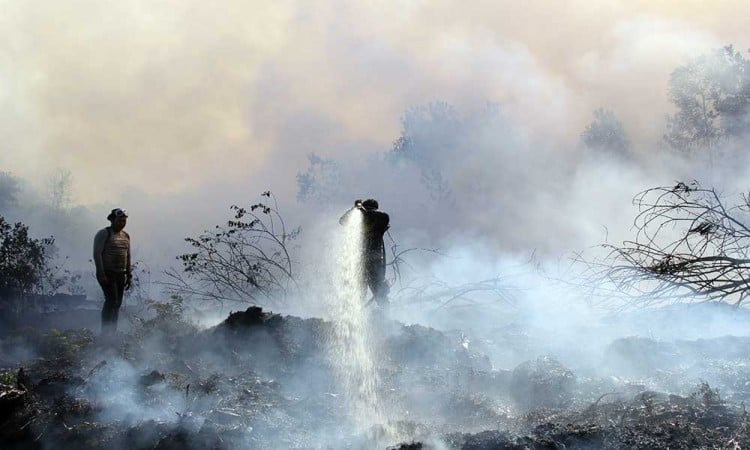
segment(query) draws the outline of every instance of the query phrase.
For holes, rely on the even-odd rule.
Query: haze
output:
[[[507,159],[487,146],[493,159],[467,160],[457,176],[456,193],[477,192],[466,208],[497,203],[497,207],[471,219],[470,233],[494,236],[505,249],[554,248],[596,244],[616,219],[629,220],[633,212],[623,210],[632,195],[654,183],[672,183],[672,172],[648,178],[617,167],[597,170],[564,168],[595,108],[613,109],[626,130],[637,155],[653,154],[671,106],[666,95],[670,71],[689,58],[733,42],[741,52],[749,40],[745,22],[750,6],[744,2],[656,2],[609,1],[533,2],[384,2],[108,1],[61,2],[1,1],[0,6],[0,134],[0,168],[26,180],[39,190],[57,169],[72,172],[72,203],[89,207],[92,217],[101,220],[114,205],[129,208],[134,216],[130,225],[143,259],[179,253],[182,237],[220,222],[229,204],[245,202],[266,188],[274,191],[288,211],[295,208],[296,174],[307,169],[309,153],[354,164],[390,150],[401,129],[401,118],[408,109],[444,100],[462,115],[472,115],[490,103],[499,105],[519,131],[509,141],[521,158]],[[393,226],[419,228],[418,202],[409,203],[409,185],[391,184],[390,192],[381,178],[352,176],[333,206],[339,209],[358,196],[379,195],[383,207],[400,218]],[[473,186],[478,169],[490,180],[508,178],[493,172],[487,162],[516,169],[511,193],[507,185]],[[537,190],[565,170],[575,173],[562,205],[557,194]],[[610,195],[592,215],[587,185],[592,180]],[[563,227],[549,244],[549,230],[540,224],[551,217]],[[85,254],[74,260],[84,266],[89,237],[100,223],[81,231]],[[159,240],[158,248],[146,243],[147,237]]]

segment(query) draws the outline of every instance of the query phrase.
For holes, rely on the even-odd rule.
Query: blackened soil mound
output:
[[[161,449],[184,448],[239,449],[386,448],[398,442],[372,444],[368,433],[350,427],[352,411],[329,356],[332,323],[319,319],[284,316],[252,307],[231,314],[217,327],[200,331],[173,315],[159,321],[145,321],[134,330],[106,340],[85,330],[49,331],[23,330],[0,341],[0,350],[11,363],[0,363],[0,449]],[[662,344],[656,341],[626,340],[611,346],[621,361],[639,357],[645,348],[656,355],[693,354],[697,374],[728,374],[721,393],[702,383],[695,392],[667,390],[660,394],[652,383],[670,376],[657,356],[653,370],[660,377],[641,380],[598,378],[576,367],[576,377],[564,364],[550,357],[535,358],[506,371],[494,370],[489,361],[462,332],[445,332],[422,326],[383,322],[374,343],[379,396],[391,425],[405,431],[399,449],[527,449],[745,448],[750,447],[750,416],[736,399],[744,399],[750,364],[745,339],[730,338]],[[683,367],[671,371],[684,380]]]
[[[510,384],[512,397],[521,408],[530,409],[544,407],[561,407],[568,403],[572,396],[572,392],[575,385],[575,376],[572,372],[555,359],[548,356],[544,356],[534,360],[525,362],[516,367],[513,371]]]

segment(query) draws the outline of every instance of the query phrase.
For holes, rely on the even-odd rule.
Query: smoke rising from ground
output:
[[[746,44],[747,4],[719,3],[709,10],[685,3],[513,3],[461,6],[447,2],[400,5],[332,3],[315,7],[287,1],[264,7],[229,1],[214,6],[203,2],[119,4],[83,1],[68,6],[7,2],[0,26],[8,38],[0,47],[1,132],[0,168],[23,179],[19,201],[0,212],[28,222],[39,235],[55,234],[72,267],[89,270],[90,241],[112,207],[128,207],[134,256],[156,275],[186,249],[182,240],[227,219],[229,205],[249,202],[267,188],[278,196],[282,215],[290,226],[302,226],[297,256],[305,292],[281,310],[299,314],[320,314],[328,287],[320,276],[321,256],[340,230],[336,220],[356,198],[374,197],[391,217],[391,235],[400,246],[440,250],[440,255],[419,251],[407,256],[412,268],[404,267],[404,283],[433,279],[453,286],[504,276],[514,300],[471,310],[440,309],[429,303],[393,303],[393,318],[492,335],[502,328],[517,325],[540,339],[527,347],[489,343],[491,363],[504,370],[544,353],[552,353],[574,368],[594,365],[610,341],[627,333],[649,334],[653,325],[597,328],[579,290],[564,290],[540,275],[567,265],[569,255],[604,242],[620,242],[630,236],[634,194],[648,187],[695,179],[729,194],[747,191],[744,159],[709,164],[699,156],[689,160],[664,148],[661,138],[671,106],[667,96],[669,73],[686,59],[731,42]],[[600,106],[614,111],[632,144],[626,155],[582,145],[580,136]],[[44,175],[60,167],[71,170],[70,203],[56,210],[44,198]],[[135,410],[143,420],[174,414],[140,409],[127,389],[114,399],[113,409]],[[719,317],[698,338],[743,330],[726,317]],[[130,384],[150,368],[113,363],[112,369]],[[658,329],[668,339],[688,335],[685,327]]]
[[[728,42],[742,42],[741,5],[725,2],[706,11],[675,4],[579,3],[569,6],[534,3],[521,8],[513,3],[456,7],[448,2],[404,6],[331,4],[311,9],[292,2],[263,7],[233,1],[210,7],[199,3],[103,5],[85,1],[63,8],[8,1],[4,28],[9,37],[3,63],[6,134],[0,165],[41,190],[45,182],[37,177],[62,166],[73,173],[72,195],[76,202],[90,207],[90,217],[104,217],[111,207],[124,206],[134,214],[130,226],[138,253],[150,261],[179,253],[179,237],[195,234],[221,220],[225,206],[244,201],[261,190],[273,189],[293,221],[309,226],[310,210],[294,218],[295,174],[306,171],[310,152],[339,162],[351,182],[341,185],[332,210],[343,208],[357,195],[376,195],[397,220],[398,231],[427,235],[430,247],[445,247],[442,236],[489,236],[493,246],[514,251],[574,249],[600,240],[603,214],[588,208],[593,217],[580,219],[579,204],[616,205],[649,183],[673,181],[672,160],[643,180],[640,174],[618,183],[620,164],[612,163],[613,177],[599,164],[595,177],[580,164],[578,137],[597,107],[612,108],[625,126],[637,156],[652,160],[669,108],[666,91],[669,72],[686,59]],[[457,139],[456,145],[433,159],[451,181],[455,204],[427,205],[418,167],[391,167],[378,163],[400,133],[400,119],[410,109],[437,101],[446,101],[461,119],[481,115],[487,102],[500,105],[501,124],[470,125],[476,136]],[[445,149],[446,145],[435,135],[423,145]],[[613,197],[588,198],[588,189],[612,193]],[[547,223],[555,223],[554,238],[548,231]],[[321,203],[308,206],[314,211],[325,209]]]

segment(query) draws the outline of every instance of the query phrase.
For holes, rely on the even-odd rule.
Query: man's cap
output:
[[[379,205],[376,199],[367,199],[362,202],[362,206],[366,209],[370,209],[375,210],[373,209],[378,209]]]
[[[112,220],[116,217],[128,217],[128,213],[126,209],[118,208],[116,208],[111,210],[110,214],[107,216],[107,220]]]

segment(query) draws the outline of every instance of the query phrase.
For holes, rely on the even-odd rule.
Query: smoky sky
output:
[[[700,2],[473,2],[345,2],[143,1],[123,2],[82,0],[63,3],[3,1],[0,19],[0,129],[3,135],[0,168],[42,187],[46,176],[61,168],[72,171],[74,201],[104,215],[112,206],[125,206],[134,213],[129,227],[138,235],[148,235],[169,248],[166,252],[144,244],[143,253],[173,253],[181,236],[220,221],[221,210],[271,188],[295,215],[309,215],[319,204],[295,205],[296,175],[306,169],[310,152],[340,162],[354,183],[342,185],[335,207],[347,206],[350,197],[380,195],[408,228],[418,228],[424,203],[414,180],[374,177],[385,169],[381,161],[403,129],[401,120],[408,109],[440,100],[454,106],[462,118],[478,113],[489,103],[500,105],[509,125],[500,133],[461,144],[485,143],[451,167],[454,193],[461,198],[457,217],[475,216],[469,223],[449,219],[440,235],[490,235],[503,248],[525,249],[569,239],[579,246],[589,232],[599,237],[611,211],[627,216],[618,205],[652,182],[672,181],[673,163],[666,172],[620,169],[616,162],[580,162],[578,139],[596,107],[612,108],[627,130],[637,156],[653,154],[670,107],[666,93],[670,72],[688,58],[732,42],[742,49],[748,40],[744,19],[750,6],[741,2],[716,2],[709,7]],[[615,192],[585,221],[572,220],[588,201],[593,181],[597,191]]]
[[[340,229],[336,219],[358,198],[376,197],[391,217],[391,233],[401,248],[436,249],[446,256],[415,252],[407,256],[418,275],[432,276],[448,286],[506,275],[509,285],[536,289],[522,295],[529,322],[547,328],[588,321],[557,291],[539,280],[512,276],[529,268],[532,255],[550,265],[568,265],[567,256],[599,244],[632,238],[633,195],[649,187],[696,179],[729,195],[747,191],[747,163],[711,166],[677,157],[660,144],[671,109],[667,93],[670,73],[688,59],[730,43],[744,55],[750,39],[745,19],[750,15],[749,2],[647,1],[458,1],[275,2],[172,0],[51,2],[0,0],[0,170],[22,178],[24,189],[43,192],[50,176],[62,169],[72,173],[72,205],[65,221],[29,209],[46,209],[44,196],[21,195],[35,205],[18,205],[14,218],[26,221],[37,236],[55,235],[68,268],[88,271],[89,297],[101,295],[92,274],[91,241],[112,207],[128,208],[134,259],[156,279],[189,248],[183,240],[230,218],[229,205],[258,202],[261,191],[273,190],[289,227],[303,226],[294,248],[302,283],[312,280],[309,294],[323,300],[331,289],[316,272],[331,269],[322,257]],[[628,135],[632,153],[628,158],[583,149],[579,138],[597,108],[612,110]],[[310,154],[329,165],[316,175],[317,191],[301,200],[297,176],[311,169]],[[393,302],[410,321],[421,318],[426,303]],[[482,308],[473,326],[495,327],[495,315]],[[393,152],[394,141],[403,136],[413,137],[410,154]],[[301,299],[286,309],[296,314],[312,304]],[[456,326],[455,310],[445,309],[445,326]],[[561,342],[578,342],[581,337],[573,330]]]

